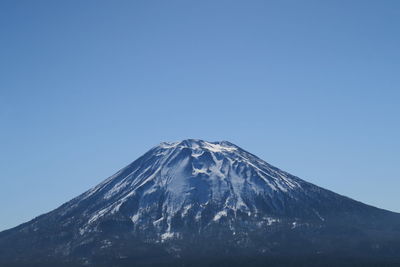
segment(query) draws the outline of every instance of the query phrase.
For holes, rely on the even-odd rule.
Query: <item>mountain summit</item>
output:
[[[326,265],[327,258],[331,262],[350,262],[364,264],[372,262],[390,264],[399,264],[400,240],[400,218],[398,214],[372,207],[319,187],[272,166],[254,155],[227,141],[215,142],[190,139],[171,143],[165,142],[153,148],[138,159],[93,188],[53,211],[12,229],[0,233],[0,263],[12,266],[42,266],[56,264],[71,266],[91,265],[95,266],[186,265],[193,266],[197,264],[222,265],[244,264],[241,260],[251,258],[252,264],[245,260],[247,266],[268,264],[301,266],[302,262]]]

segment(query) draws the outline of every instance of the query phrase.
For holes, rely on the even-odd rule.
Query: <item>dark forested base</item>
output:
[[[304,267],[352,267],[396,267],[400,266],[400,259],[377,259],[365,257],[361,259],[357,259],[349,257],[319,256],[311,256],[307,257],[245,257],[235,258],[235,257],[215,259],[216,258],[197,258],[182,260],[184,259],[161,259],[156,257],[153,259],[148,259],[144,261],[128,258],[109,261],[104,259],[101,261],[90,264],[86,264],[81,262],[66,262],[54,260],[50,261],[45,261],[15,262],[11,263],[7,262],[0,262],[0,266],[5,267],[81,267],[85,266],[108,267],[146,267],[144,266],[176,267],[180,266],[185,267],[237,267],[247,267]]]

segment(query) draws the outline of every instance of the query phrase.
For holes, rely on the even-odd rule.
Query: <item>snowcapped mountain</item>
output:
[[[0,233],[0,261],[15,266],[31,266],[36,261],[38,265],[60,263],[73,266],[88,265],[123,266],[131,264],[174,265],[186,264],[190,260],[196,259],[200,262],[251,257],[262,263],[274,258],[321,256],[325,259],[337,255],[359,259],[377,260],[386,259],[386,263],[399,262],[400,244],[400,215],[369,206],[321,188],[272,166],[254,155],[227,141],[213,142],[190,139],[173,143],[163,143],[153,148],[141,157],[98,185],[55,210],[18,227]]]

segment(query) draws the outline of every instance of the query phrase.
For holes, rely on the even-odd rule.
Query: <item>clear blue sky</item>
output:
[[[50,210],[92,187],[160,142],[196,138],[212,141],[228,140],[259,156],[267,161],[308,181],[372,205],[400,212],[400,1],[184,1],[8,1],[0,1],[0,230],[12,227]]]

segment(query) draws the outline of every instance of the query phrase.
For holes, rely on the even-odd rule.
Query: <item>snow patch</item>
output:
[[[210,151],[215,152],[232,152],[236,150],[236,147],[224,146],[220,144],[215,144],[208,142],[203,142],[205,143],[204,148]]]
[[[180,142],[163,142],[158,146],[165,149],[167,149],[174,148],[178,146]]]
[[[138,213],[136,214],[131,217],[131,221],[134,223],[136,223],[137,222],[139,218],[139,214]]]
[[[220,220],[224,215],[226,218],[227,214],[227,211],[225,210],[221,211],[220,211],[214,216],[213,221],[217,221]]]
[[[161,237],[161,242],[165,242],[166,240],[175,238],[177,235],[176,233],[172,232],[167,232],[163,233],[160,237]]]
[[[274,218],[268,217],[266,219],[265,217],[267,225],[269,226],[276,222],[279,222],[279,220]]]

